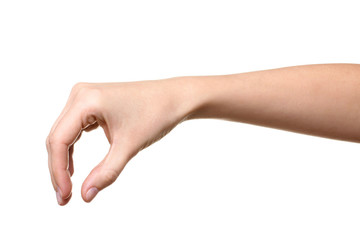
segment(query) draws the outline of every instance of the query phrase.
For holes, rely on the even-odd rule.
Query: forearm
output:
[[[186,77],[182,80],[189,88],[186,104],[192,107],[188,118],[215,118],[254,124],[308,134],[356,142],[360,142],[360,65],[352,64],[325,64],[323,65],[309,65],[221,76],[195,77]]]

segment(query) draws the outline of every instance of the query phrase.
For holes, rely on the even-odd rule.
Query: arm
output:
[[[49,155],[49,169],[59,205],[65,205],[71,197],[71,177],[74,171],[72,155],[74,144],[79,138],[83,130],[89,131],[99,126],[103,128],[111,146],[108,154],[92,171],[83,183],[82,198],[89,203],[97,193],[114,182],[129,160],[139,152],[164,136],[179,123],[187,119],[204,118],[215,118],[248,123],[337,139],[360,142],[360,65],[352,64],[324,64],[292,67],[270,70],[219,76],[182,77],[153,81],[93,84],[87,83],[77,84],[73,89],[66,105],[50,132],[46,142]]]
[[[202,77],[194,79],[198,89],[201,89],[198,95],[203,97],[201,107],[194,112],[192,118],[218,118],[254,124],[308,134],[356,142],[360,142],[360,65],[354,64],[324,64],[290,67],[278,69],[222,76]]]

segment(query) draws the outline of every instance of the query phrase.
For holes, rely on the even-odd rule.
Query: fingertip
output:
[[[101,189],[98,188],[91,179],[89,176],[84,182],[82,186],[81,193],[83,200],[88,203],[92,201]],[[91,177],[91,174],[90,175]]]
[[[57,192],[56,190],[56,195],[57,201],[60,206],[63,206],[67,204],[70,200],[72,196],[72,193],[70,193],[70,195],[66,198],[65,199],[61,196],[61,192],[59,188]]]
[[[99,169],[99,165],[93,169],[84,181],[82,185],[81,192],[82,197],[84,201],[88,203],[92,201],[97,194],[102,188],[100,188],[96,177],[97,174]]]
[[[99,191],[96,187],[92,187],[86,192],[84,201],[88,203],[92,201],[95,197]]]
[[[59,192],[60,197],[63,199],[68,199],[70,196],[72,192],[72,185],[71,180],[70,182],[59,184],[57,192]]]
[[[57,192],[56,190],[56,195],[57,201],[60,206],[62,206],[64,202],[61,196],[61,194],[59,190]]]
[[[72,183],[69,177],[69,176],[62,178],[58,178],[56,192],[56,197],[59,205],[63,206],[63,205],[67,204],[71,197],[72,193]],[[67,175],[69,174],[64,174]]]

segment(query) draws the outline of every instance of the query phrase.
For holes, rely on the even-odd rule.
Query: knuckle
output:
[[[47,140],[47,146],[49,149],[54,145],[60,142],[58,137],[53,134],[52,134],[48,136],[46,142]]]
[[[79,82],[75,84],[72,88],[72,92],[75,93],[82,89],[86,88],[88,85],[88,83],[83,82]]]
[[[100,90],[92,83],[86,83],[83,82],[75,84],[72,90],[72,92],[76,94],[78,96],[85,99],[92,98],[99,96]]]
[[[80,97],[79,104],[80,104],[83,111],[88,114],[93,114],[96,110],[100,108],[102,96],[101,98],[101,94],[102,95],[100,90],[96,88],[87,88],[82,90],[78,93],[79,99]]]
[[[45,140],[47,150],[49,150],[50,143],[49,138],[49,136],[47,136],[46,141]]]
[[[112,184],[116,180],[119,175],[120,174],[116,171],[112,169],[108,169],[103,171],[103,179],[106,185],[108,185]]]
[[[95,84],[91,83],[77,83],[73,88],[74,99],[75,103],[74,106],[80,114],[83,123],[83,127],[85,127],[89,124],[91,124],[96,120],[95,117],[102,107],[103,96],[104,94],[100,87]]]

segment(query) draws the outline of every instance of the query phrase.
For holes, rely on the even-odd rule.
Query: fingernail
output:
[[[59,190],[56,192],[56,197],[59,205],[62,205],[63,201],[60,193]]]
[[[59,193],[59,195],[62,199],[62,192],[60,188],[61,187],[57,187],[57,193]]]
[[[90,188],[86,194],[86,200],[89,202],[97,195],[98,191],[99,190],[95,187],[92,187],[91,190]]]

